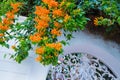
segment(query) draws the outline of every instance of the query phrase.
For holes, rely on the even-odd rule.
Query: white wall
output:
[[[83,52],[94,55],[95,56],[99,58],[109,66],[118,77],[120,76],[120,46],[114,43],[110,42],[106,42],[101,39],[101,37],[93,36],[88,33],[87,34],[83,32],[78,32],[74,34],[74,36],[75,38],[70,41],[70,45],[64,47],[64,52],[65,54],[73,52]],[[47,73],[49,69],[49,66],[44,67],[44,66],[39,63],[35,62],[34,58],[35,58],[34,52],[32,52],[31,50],[30,55],[27,59],[22,62],[22,64],[18,64],[15,62],[7,58],[5,60],[3,57],[5,52],[6,53],[13,53],[15,52],[10,49],[7,49],[3,47],[0,47],[0,80],[45,80]],[[22,17],[20,19],[21,21],[26,18]],[[13,45],[14,41],[11,41],[10,44]],[[60,40],[64,38],[62,37],[58,39]]]
[[[4,59],[3,56],[5,55],[3,54],[7,52],[6,50],[6,52],[0,51],[0,80],[45,80],[47,73],[47,72],[49,68],[47,65],[46,67],[42,65],[39,63],[35,62],[34,57],[29,57],[20,64],[19,64],[12,60],[9,60],[8,57]],[[9,54],[10,52],[10,51],[8,52]]]

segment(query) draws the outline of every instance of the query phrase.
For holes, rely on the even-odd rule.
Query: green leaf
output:
[[[3,45],[7,48],[9,48],[9,44],[4,43],[6,44]]]
[[[62,40],[61,43],[65,46],[67,44],[66,41]]]
[[[67,40],[71,40],[69,39],[73,38],[72,34],[67,34],[67,37],[66,35]]]

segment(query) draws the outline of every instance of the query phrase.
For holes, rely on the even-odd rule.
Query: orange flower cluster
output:
[[[50,21],[50,17],[48,15],[44,16],[42,15],[41,14],[40,19],[46,22],[49,22]]]
[[[98,26],[98,18],[95,18],[94,21],[94,25],[97,26]]]
[[[40,6],[36,6],[36,11],[34,13],[38,16],[48,15],[49,14],[49,10],[47,10],[47,9]]]
[[[5,31],[9,29],[9,27],[8,27],[6,23],[6,25],[2,23],[0,23],[0,30],[4,30]]]
[[[16,12],[20,11],[19,10],[19,6],[22,4],[20,3],[11,3],[12,10],[7,12],[5,15],[5,16],[2,20],[2,22],[0,22],[0,30],[5,31],[6,31],[10,28],[8,27],[13,24],[13,21],[15,16],[14,16]],[[4,35],[4,33],[0,33],[0,37],[1,41],[4,41],[6,39],[2,38]]]
[[[64,22],[67,22],[70,18],[71,17],[67,14],[66,13],[64,20]]]
[[[102,15],[101,17],[96,17],[93,22],[94,22],[94,25],[97,26],[98,26],[98,21],[103,19]]]
[[[57,9],[53,11],[53,17],[58,16],[62,17],[63,15],[63,11],[59,9]]]
[[[41,36],[43,35],[39,33],[34,33],[36,34],[30,35],[30,40],[33,42],[41,42],[39,41],[43,38]]]
[[[35,21],[37,23],[35,27],[36,29],[40,31],[41,30],[45,29],[49,26],[48,21],[49,23],[50,19],[48,15],[49,14],[49,10],[47,10],[47,9],[40,6],[36,6],[36,11],[34,13],[36,14]]]
[[[19,11],[19,7],[23,4],[19,2],[16,3],[11,3],[11,7],[13,8],[12,13],[15,13]]]
[[[58,2],[57,2],[54,0],[41,0],[45,3],[48,4],[49,8],[54,8],[58,7]]]
[[[0,37],[4,36],[4,34],[2,33],[0,33]]]
[[[2,23],[4,23],[2,24],[8,26],[12,24],[13,24],[13,20],[8,18],[9,17],[3,18],[2,22],[3,21]]]
[[[58,29],[60,29],[62,26],[60,23],[55,21],[54,24],[54,26]]]
[[[11,25],[13,23],[14,16],[16,12],[18,12],[19,11],[19,7],[20,7],[21,3],[11,3],[12,10],[11,11],[9,11],[6,13],[6,17],[5,18],[3,18],[3,20],[2,20],[2,25],[1,25],[1,23],[0,23],[0,29],[2,29],[3,28],[3,30],[6,30],[9,29],[8,26]],[[3,26],[2,25],[3,25]],[[2,26],[2,27],[1,27]]]
[[[6,13],[6,17],[10,19],[14,19],[15,15],[14,17],[14,13],[9,11],[9,12]]]
[[[51,34],[57,36],[61,36],[62,32],[61,31],[56,29],[57,28],[55,28],[51,30]]]
[[[35,60],[35,61],[40,62],[42,61],[42,56],[40,54]]]
[[[47,44],[45,45],[48,46],[48,47],[56,49],[58,51],[60,51],[62,47],[62,44],[58,42],[59,43],[53,43],[49,44],[51,43]]]
[[[34,27],[38,30],[41,30],[47,28],[49,26],[48,22],[42,21],[44,20],[39,20],[36,26]]]
[[[36,22],[35,24],[36,32],[39,33],[43,32],[44,30],[45,34],[41,36],[39,35],[32,35],[30,36],[30,40],[33,42],[38,42],[42,40],[45,43],[41,46],[43,47],[40,47],[36,48],[36,52],[39,56],[35,59],[38,61],[41,61],[46,58],[50,58],[57,57],[59,52],[62,48],[62,45],[59,41],[58,43],[54,42],[56,43],[52,42],[54,43],[49,42],[49,37],[53,36],[52,37],[62,36],[60,35],[62,34],[60,30],[62,27],[62,22],[61,24],[58,20],[57,22],[57,18],[62,17],[64,17],[64,13],[61,8],[60,10],[59,6],[58,8],[59,4],[57,1],[53,0],[43,0],[41,1],[47,5],[47,8],[46,6],[42,7],[43,6],[36,6],[36,9],[34,13],[36,16],[35,15],[34,21]],[[47,47],[49,47],[55,49],[56,52],[53,52],[53,54],[50,54],[45,57],[45,56],[43,57],[44,54]],[[50,31],[51,34],[46,33],[45,31]],[[65,17],[67,18],[66,20],[70,17]],[[55,21],[52,20],[54,19]],[[52,35],[50,36],[48,35]],[[48,29],[49,28],[51,29]]]
[[[43,36],[45,31],[46,31],[46,29],[49,25],[50,18],[49,15],[50,11],[47,9],[40,6],[36,6],[36,9],[34,13],[36,14],[36,16],[34,20],[36,22],[35,27],[37,30],[37,32],[33,35],[30,36],[30,40],[33,42],[39,42],[43,39],[44,41],[45,38],[41,38],[45,36]],[[45,51],[45,47],[40,47],[36,48],[35,52],[39,55],[36,59],[36,61],[37,61],[41,62],[43,58],[42,57],[42,53],[43,55]]]
[[[36,53],[40,55],[44,54],[45,50],[45,48],[43,47],[38,47],[40,48],[36,48]]]

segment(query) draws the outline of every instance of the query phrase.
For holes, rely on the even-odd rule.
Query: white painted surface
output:
[[[0,52],[0,80],[45,80],[47,75],[48,69],[49,71],[49,66],[44,66],[39,63],[35,62],[34,57],[29,57],[20,64],[17,63],[13,61],[6,58],[6,59],[3,58],[3,54],[5,53]]]
[[[94,55],[95,56],[99,58],[112,69],[115,74],[119,77],[120,75],[120,45],[118,45],[114,43],[110,42],[106,42],[99,37],[84,33],[85,32],[78,32],[73,34],[75,38],[70,41],[70,45],[64,47],[64,53],[66,54],[74,52],[83,52]],[[5,60],[3,57],[4,53],[14,53],[14,51],[10,49],[5,49],[7,48],[0,47],[0,80],[45,80],[47,73],[49,69],[49,66],[44,67],[44,66],[39,63],[38,63],[34,61],[35,55],[31,50],[30,55],[27,59],[22,62],[22,64],[18,64],[15,62],[6,58]],[[20,17],[19,22],[23,21],[26,18],[24,17]],[[10,41],[12,42],[8,42],[12,45],[14,44],[14,41]],[[58,39],[60,40],[64,38],[62,37]]]

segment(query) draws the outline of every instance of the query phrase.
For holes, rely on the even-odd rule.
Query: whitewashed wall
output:
[[[64,52],[65,54],[75,52],[83,52],[94,55],[95,56],[99,58],[109,66],[118,77],[120,76],[120,45],[114,44],[116,43],[109,42],[105,42],[105,41],[101,39],[101,37],[91,35],[88,33],[80,32],[76,32],[78,33],[74,33],[74,37],[76,37],[70,41],[70,45],[64,47]],[[35,62],[34,59],[35,57],[34,52],[32,52],[31,50],[30,55],[27,59],[22,62],[22,64],[18,64],[15,62],[7,58],[5,60],[3,57],[5,52],[6,53],[13,53],[15,52],[10,49],[7,49],[3,47],[0,47],[0,80],[45,80],[47,73],[50,67],[48,66],[44,66],[39,63]],[[19,22],[23,21],[26,18],[22,17],[21,16]],[[14,41],[11,41],[10,44],[13,45]],[[64,38],[62,37],[58,39],[60,40]]]
[[[42,65],[39,63],[35,62],[34,57],[29,57],[24,61],[20,64],[17,63],[11,60],[10,60],[7,58],[4,59],[4,57],[3,59],[4,53],[10,53],[10,50],[9,52],[5,51],[0,51],[0,80],[45,80],[47,74],[46,74],[49,68],[49,67],[46,66],[46,67]],[[6,50],[5,48],[4,50]]]

